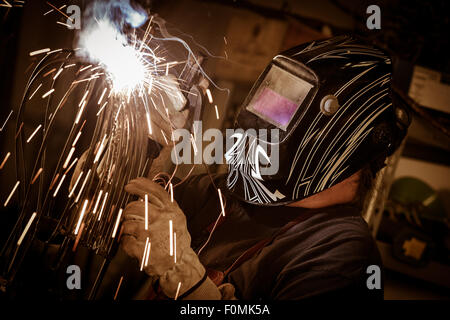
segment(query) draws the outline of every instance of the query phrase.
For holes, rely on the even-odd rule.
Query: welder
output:
[[[151,251],[145,271],[149,278],[136,298],[144,299],[164,296],[170,299],[290,299],[317,298],[383,298],[383,286],[374,288],[367,285],[369,266],[383,267],[378,251],[367,225],[361,215],[363,201],[377,172],[385,166],[385,161],[399,146],[406,134],[409,123],[408,111],[396,103],[391,94],[392,63],[390,57],[381,50],[352,37],[342,36],[298,46],[275,56],[256,82],[236,117],[235,127],[244,130],[247,144],[265,145],[269,153],[276,148],[259,136],[252,136],[249,129],[276,129],[278,133],[279,170],[266,176],[262,170],[255,175],[255,157],[250,156],[228,161],[228,173],[224,175],[195,175],[178,185],[173,178],[174,198],[160,185],[152,181],[159,164],[169,160],[160,158],[153,166],[151,175],[130,181],[124,188],[128,193],[138,196],[140,200],[129,203],[125,209],[121,242],[122,249],[132,258],[142,261],[147,237],[151,242]],[[176,259],[171,255],[169,225],[173,223],[173,231],[176,236]],[[225,208],[223,215],[218,189],[223,193]],[[148,227],[146,231],[144,221],[146,204],[148,209]],[[169,153],[162,151],[160,157]]]

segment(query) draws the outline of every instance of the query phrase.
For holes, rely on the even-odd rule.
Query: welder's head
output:
[[[276,56],[255,83],[236,118],[235,127],[243,129],[240,134],[234,134],[235,141],[233,147],[229,149],[226,156],[229,167],[227,186],[232,194],[246,202],[264,205],[278,205],[291,203],[318,193],[339,183],[370,163],[381,168],[385,159],[395,151],[406,134],[409,123],[409,114],[404,108],[394,105],[391,95],[391,59],[382,51],[351,37],[341,36],[322,41],[313,42],[293,48]]]

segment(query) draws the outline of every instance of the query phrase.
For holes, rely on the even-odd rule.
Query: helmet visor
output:
[[[260,83],[258,88],[246,107],[246,109],[264,120],[285,131],[292,119],[313,87],[312,84],[277,66],[272,64],[264,79]]]

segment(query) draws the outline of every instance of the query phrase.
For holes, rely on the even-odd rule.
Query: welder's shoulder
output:
[[[303,225],[302,231],[298,235],[299,245],[290,252],[290,259],[286,260],[278,279],[277,285],[273,293],[276,299],[293,299],[336,296],[342,298],[351,296],[360,298],[373,296],[374,292],[368,291],[366,283],[368,277],[367,268],[372,265],[377,265],[381,268],[381,260],[376,245],[364,220],[358,216],[348,216],[329,215],[325,213],[309,220],[307,224]],[[374,294],[378,297],[382,296],[382,290]]]

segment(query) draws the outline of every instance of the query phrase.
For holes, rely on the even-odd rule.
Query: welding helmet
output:
[[[236,117],[232,148],[227,148],[226,160],[228,164],[227,189],[234,196],[245,202],[262,205],[279,205],[291,203],[313,195],[333,186],[354,174],[368,163],[382,162],[394,152],[406,134],[410,119],[407,110],[393,104],[391,93],[391,59],[381,50],[350,36],[342,36],[309,43],[288,50],[274,57],[255,83]],[[270,172],[274,165],[277,170]]]

